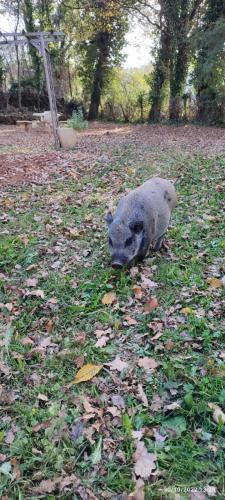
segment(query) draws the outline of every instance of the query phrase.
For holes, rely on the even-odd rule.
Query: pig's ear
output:
[[[134,234],[139,234],[143,229],[143,221],[134,221],[136,222],[131,222],[129,226],[132,232],[136,233]]]
[[[109,211],[106,216],[105,219],[106,222],[109,227],[110,225],[113,221],[113,217],[111,212]]]

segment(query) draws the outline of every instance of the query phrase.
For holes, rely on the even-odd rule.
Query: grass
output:
[[[224,349],[224,321],[222,317],[222,289],[210,287],[206,279],[223,271],[224,241],[223,192],[219,189],[225,162],[223,156],[210,159],[181,155],[174,150],[149,152],[146,145],[146,153],[151,160],[135,158],[135,150],[117,151],[121,158],[116,162],[103,167],[97,164],[76,183],[67,175],[54,178],[48,186],[26,186],[2,192],[3,221],[0,247],[1,361],[10,371],[1,377],[2,391],[0,440],[1,444],[0,495],[8,495],[10,499],[41,498],[86,498],[88,489],[98,498],[109,498],[133,490],[133,454],[136,446],[131,431],[144,429],[144,440],[148,451],[156,454],[159,473],[145,484],[145,499],[172,498],[180,491],[182,499],[187,498],[191,489],[201,491],[210,486],[215,488],[217,499],[224,499],[224,458],[225,436],[223,423],[216,423],[208,403],[214,403],[223,408],[225,403],[224,377],[225,367],[221,353]],[[126,187],[131,188],[160,170],[162,176],[180,177],[177,184],[178,202],[168,235],[170,252],[153,255],[139,266],[139,272],[153,269],[151,278],[160,285],[154,292],[160,306],[147,317],[143,312],[143,301],[135,300],[132,287],[140,278],[139,274],[133,279],[128,271],[114,271],[109,264],[104,216],[109,198],[119,197]],[[118,355],[129,364],[129,370],[120,374],[104,369],[93,381],[78,385],[70,385],[77,371],[78,358],[84,356],[85,363],[103,364],[113,360]],[[49,491],[37,492],[42,481],[72,474],[79,478],[79,485],[71,484],[61,491],[59,485]],[[126,405],[120,416],[114,417],[107,411],[113,393],[121,395]],[[147,375],[138,365],[138,357],[151,356],[160,364],[155,372]],[[96,330],[111,328],[111,338],[105,347],[96,348]],[[154,320],[163,322],[162,336],[154,343],[148,324]],[[32,290],[43,290],[43,297],[28,295],[27,278],[38,278],[37,286]],[[116,292],[118,303],[113,306],[103,306],[102,295],[112,290]],[[143,384],[150,408],[146,408],[137,396],[137,383]],[[70,432],[80,421],[84,431],[75,439]],[[124,324],[124,315],[130,315],[138,321],[134,327]],[[94,415],[90,419],[83,403],[87,399],[94,409]],[[153,412],[151,405],[157,395],[161,398],[161,408]],[[164,441],[156,441],[153,430],[168,436]],[[84,343],[77,342],[76,337],[81,332],[85,332]],[[40,350],[43,340],[50,338],[50,344]],[[174,402],[179,403],[175,409],[166,409]],[[176,426],[174,432],[168,432],[168,425]],[[191,310],[186,314],[182,312],[183,307]],[[132,174],[126,164],[132,165]],[[23,342],[29,337],[30,343]]]

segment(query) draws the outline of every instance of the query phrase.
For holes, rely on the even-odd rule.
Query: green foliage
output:
[[[114,120],[129,122],[146,120],[148,115],[148,84],[146,80],[146,73],[151,72],[151,66],[137,69],[133,69],[117,68],[113,70],[109,84],[108,84],[102,100],[102,117]]]
[[[196,63],[194,75],[194,82],[198,98],[198,116],[200,120],[209,121],[215,123],[225,123],[225,114],[224,110],[225,104],[225,84],[224,80],[225,62],[225,54],[224,50],[225,36],[225,2],[221,0],[208,0],[207,5],[207,9],[202,24],[195,34],[195,42],[197,50]]]
[[[72,128],[77,131],[80,132],[88,128],[88,123],[84,118],[83,112],[81,108],[80,107],[77,111],[75,110],[73,111],[72,116],[71,118],[67,120],[67,126]]]

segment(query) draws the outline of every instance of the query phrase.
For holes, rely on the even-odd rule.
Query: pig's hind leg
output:
[[[163,235],[158,238],[153,248],[154,251],[158,251],[162,248],[164,239],[165,233]]]

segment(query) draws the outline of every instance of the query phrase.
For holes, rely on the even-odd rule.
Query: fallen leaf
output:
[[[2,462],[6,461],[7,458],[6,455],[0,453],[0,462]]]
[[[114,417],[120,417],[121,413],[118,408],[114,406],[110,407],[108,406],[106,409],[106,411],[112,415]]]
[[[46,429],[50,427],[52,423],[52,418],[50,418],[45,421],[32,427],[32,431],[35,432],[39,432],[41,430]]]
[[[148,452],[143,442],[142,441],[138,441],[136,447],[136,451],[133,456],[135,463],[134,469],[136,476],[139,476],[144,479],[148,479],[156,468],[156,464],[155,463],[156,459],[156,455]]]
[[[154,340],[158,340],[163,334],[163,332],[160,332],[156,333],[152,338],[151,336],[151,341]]]
[[[86,397],[82,402],[84,408],[87,413],[95,413],[96,411],[94,407],[93,408]]]
[[[83,355],[76,357],[74,361],[75,364],[77,368],[81,368],[84,364],[85,356]]]
[[[35,342],[31,339],[29,338],[31,337],[25,337],[21,339],[21,344],[25,346],[28,345],[33,345],[34,343]]]
[[[121,409],[125,409],[125,403],[123,397],[122,397],[119,395],[112,395],[111,398],[113,405],[114,405],[119,408]]]
[[[148,402],[147,397],[145,393],[142,385],[140,384],[138,384],[138,394],[145,407],[148,407]]]
[[[46,329],[47,333],[50,333],[48,334],[52,333],[53,327],[53,321],[50,319],[46,325]]]
[[[224,286],[224,284],[222,280],[215,277],[211,277],[213,278],[208,278],[207,281],[210,286],[214,288],[223,288]]]
[[[44,299],[44,291],[40,289],[36,289],[38,290],[26,291],[25,295],[27,296],[36,297]]]
[[[141,287],[144,289],[153,289],[158,287],[158,284],[155,282],[147,278],[143,275],[141,275],[142,280]]]
[[[195,311],[193,309],[189,307],[184,307],[186,308],[182,308],[181,311],[182,313],[186,315],[191,314],[195,314]]]
[[[85,332],[81,331],[83,332],[80,332],[76,335],[74,339],[75,341],[76,342],[82,345],[84,344],[86,340],[86,336]]]
[[[39,484],[39,485],[34,488],[33,489],[32,491],[37,494],[52,493],[56,488],[58,482],[57,480],[53,480],[47,479],[49,480],[42,480]]]
[[[95,345],[95,347],[104,347],[109,340],[110,339],[106,336],[103,336],[99,338]]]
[[[158,412],[162,407],[162,400],[159,395],[155,394],[153,397],[152,402],[150,408],[150,410],[154,412]]]
[[[42,401],[47,402],[49,400],[47,396],[44,394],[39,393],[37,397],[37,399]]]
[[[158,307],[158,302],[156,298],[157,297],[152,297],[145,303],[144,308],[144,312],[150,314],[154,309]]]
[[[220,424],[221,423],[225,424],[225,414],[219,406],[213,403],[208,403],[209,408],[214,410],[213,417],[213,419],[215,422]]]
[[[5,375],[9,375],[10,371],[9,367],[3,363],[1,361],[0,364],[0,373],[3,373]]]
[[[80,382],[85,382],[90,380],[98,374],[103,367],[103,365],[86,364],[78,371],[72,383],[75,384],[82,383]]]
[[[105,305],[111,305],[117,301],[117,298],[115,293],[113,292],[109,292],[105,294],[102,299],[102,304]]]
[[[161,331],[163,328],[163,322],[155,321],[153,321],[149,323],[148,326],[152,331],[153,329],[153,332],[161,332]]]
[[[147,357],[143,357],[145,358],[140,358],[138,362],[138,366],[142,368],[147,371],[151,371],[152,372],[157,368],[158,364],[153,358]]]
[[[81,435],[82,437],[83,429],[84,427],[82,422],[80,421],[79,421],[75,424],[77,425],[73,425],[71,431],[71,435],[72,439],[76,441]]]
[[[121,372],[128,367],[128,364],[120,359],[119,357],[116,357],[115,360],[110,363],[106,363],[106,365],[110,367],[111,370],[116,370],[120,372]]]
[[[174,410],[181,407],[180,404],[181,403],[175,402],[172,403],[168,405],[165,405],[164,409],[167,410]]]
[[[143,480],[139,478],[137,482],[136,481],[135,489],[132,493],[128,495],[127,500],[143,500],[145,499],[144,488],[144,484]]]
[[[137,431],[132,431],[132,435],[133,439],[140,441],[144,435],[145,431],[145,429],[141,429]]]
[[[140,300],[142,298],[143,294],[142,290],[140,286],[135,285],[131,287],[133,288],[132,289],[134,293],[136,299]]]
[[[38,279],[36,278],[30,278],[25,281],[26,286],[31,287],[36,287],[38,282]]]
[[[153,429],[154,437],[156,442],[161,443],[159,442],[164,442],[167,438],[166,434],[165,436],[164,436],[159,433],[157,429]]]
[[[131,318],[131,317],[127,315],[127,316],[124,317],[124,321],[130,326],[134,326],[137,325],[137,321],[133,318]]]
[[[12,444],[15,438],[15,435],[14,434],[11,430],[7,432],[5,439],[5,443],[10,444]]]

